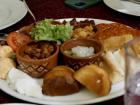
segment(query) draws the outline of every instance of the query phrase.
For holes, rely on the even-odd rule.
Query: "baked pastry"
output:
[[[133,40],[135,37],[140,36],[140,30],[136,29],[133,28],[123,24],[119,23],[112,23],[108,24],[102,23],[96,25],[97,31],[95,37],[95,39],[99,40],[102,44],[103,45],[104,53],[102,54],[102,58],[104,59],[100,59],[100,67],[101,67],[108,73],[110,78],[112,82],[113,83],[120,82],[118,81],[124,80],[125,64],[125,58],[123,49],[125,44],[131,40]]]
[[[77,71],[75,72],[74,76],[77,81],[78,81],[88,89],[93,92],[97,94],[99,96],[104,96],[108,94],[109,94],[109,93],[111,89],[111,82],[107,73],[108,72],[106,72],[101,68],[94,64],[90,64],[92,65],[87,65],[81,68]]]
[[[3,45],[1,46],[0,44],[0,58],[7,58],[12,57],[12,56],[14,53],[13,49],[9,46],[7,45]]]
[[[16,65],[14,61],[12,59],[8,58],[0,58],[0,79],[5,79],[3,80],[7,79],[7,76],[9,72],[12,68],[16,67]]]
[[[70,68],[66,66],[57,66],[55,67],[44,76],[42,89],[43,93],[44,94],[54,96],[66,95],[74,93],[79,91],[80,90],[78,82],[73,78],[74,71]]]
[[[109,24],[101,23],[96,25],[97,30],[95,38],[99,40],[103,40],[108,38],[112,36],[119,36],[126,35],[130,34],[134,36],[139,36],[140,34],[140,30],[135,29],[126,25],[119,23],[111,23]]]
[[[108,38],[101,41],[102,45],[103,45],[104,51],[116,51],[114,50],[119,49],[123,47],[125,43],[126,43],[134,38],[133,35],[129,34],[125,34],[121,36],[112,36]]]
[[[96,24],[97,31],[95,37],[95,39],[99,40],[102,44],[104,48],[105,51],[114,50],[115,50],[122,47],[123,45],[134,38],[134,37],[139,36],[140,36],[140,30],[135,29],[126,25],[119,23],[112,23],[108,24],[102,23],[97,25]]]

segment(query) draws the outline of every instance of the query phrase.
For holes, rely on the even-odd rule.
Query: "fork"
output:
[[[32,17],[35,23],[36,23],[37,20],[35,16],[30,9],[26,2],[26,0],[20,0],[23,1],[24,4],[28,11]]]

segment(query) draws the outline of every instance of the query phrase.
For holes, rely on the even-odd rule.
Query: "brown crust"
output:
[[[96,25],[97,31],[95,37],[95,38],[99,40],[103,40],[108,38],[112,36],[117,36],[130,34],[134,36],[139,36],[140,34],[140,30],[135,29],[126,25],[119,23],[112,23],[108,24],[103,23]]]
[[[94,64],[90,64],[92,65],[88,65],[81,68],[77,71],[76,72],[74,75],[75,79],[78,81],[88,89],[93,92],[97,94],[99,96],[104,96],[108,94],[109,94],[109,93],[111,89],[111,82],[107,73],[101,68]]]
[[[55,96],[66,95],[74,93],[79,91],[80,90],[79,85],[75,79],[74,80],[73,75],[74,71],[70,68],[65,66],[57,66],[54,68],[44,76],[43,84],[42,89],[43,93],[48,95]]]

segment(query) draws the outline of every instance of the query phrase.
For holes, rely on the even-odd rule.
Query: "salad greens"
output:
[[[53,24],[51,23],[55,20],[51,19],[45,19],[41,21],[40,21],[35,25],[30,33],[31,37],[35,40],[39,41],[40,40],[55,41],[58,43],[61,43],[71,38],[72,36],[72,34],[73,26],[72,26],[68,23],[64,24],[66,25],[62,24]]]

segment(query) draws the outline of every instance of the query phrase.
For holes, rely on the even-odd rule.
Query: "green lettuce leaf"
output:
[[[45,19],[39,22],[35,25],[30,33],[31,37],[35,40],[39,41],[40,40],[55,41],[59,43],[61,43],[71,38],[72,36],[72,34],[73,26],[72,26],[68,23],[64,25],[65,24],[58,24],[56,25],[52,24],[53,20],[54,19]]]

